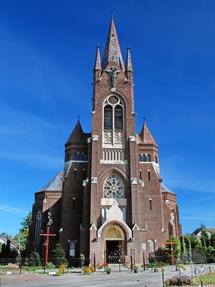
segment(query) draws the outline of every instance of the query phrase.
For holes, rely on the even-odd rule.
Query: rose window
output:
[[[109,176],[106,180],[104,186],[104,197],[107,198],[123,198],[124,196],[124,185],[122,181],[118,176],[114,175],[113,176]]]

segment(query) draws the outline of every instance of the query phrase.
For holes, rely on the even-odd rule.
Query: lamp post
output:
[[[118,260],[119,264],[119,272],[121,272],[121,259]]]

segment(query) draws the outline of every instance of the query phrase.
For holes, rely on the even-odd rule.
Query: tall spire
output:
[[[130,48],[127,48],[127,52],[126,63],[126,71],[130,71],[133,72],[133,70],[131,58]]]
[[[100,50],[99,45],[97,45],[96,52],[95,64],[94,65],[94,70],[101,70],[101,63]]]
[[[112,17],[106,42],[105,49],[102,62],[102,67],[103,69],[106,68],[109,63],[120,66],[121,69],[124,70],[124,65],[120,47],[118,38],[117,34],[113,17]]]

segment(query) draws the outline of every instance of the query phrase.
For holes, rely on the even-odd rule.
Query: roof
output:
[[[97,44],[96,55],[94,67],[94,70],[101,70],[101,64],[100,49],[98,45]]]
[[[160,187],[161,185],[161,192],[168,192],[174,194],[176,194],[168,188],[162,183],[161,183]]]
[[[121,67],[122,70],[124,70],[124,65],[120,47],[118,38],[114,21],[113,16],[111,20],[111,21],[107,38],[105,48],[103,57],[102,62],[102,68],[105,69],[109,63],[111,64],[115,64]]]
[[[62,191],[63,179],[63,172],[59,172],[55,177],[50,180],[47,185],[46,185],[37,192],[46,191],[51,191],[60,192]]]
[[[5,237],[1,236],[0,239],[0,243],[3,244],[7,245],[7,241],[10,241],[10,248],[13,249],[18,250],[19,249],[17,244],[13,239],[9,237]]]
[[[192,234],[197,235],[200,233],[202,233],[200,232],[204,229],[210,233],[211,233],[215,232],[215,228],[209,228],[202,226],[200,227],[195,230],[194,230]]]
[[[87,138],[90,137],[91,134],[89,133],[84,133],[79,120],[78,120],[74,128],[65,145],[67,146],[68,145],[73,144],[71,143],[87,142]]]
[[[145,120],[141,131],[139,135],[140,137],[140,138],[144,144],[152,144],[156,146],[157,146],[157,144],[152,136],[152,135],[146,123],[146,122]]]

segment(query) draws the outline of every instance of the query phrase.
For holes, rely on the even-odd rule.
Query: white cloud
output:
[[[9,206],[4,205],[0,205],[0,211],[5,212],[7,212],[11,214],[17,215],[21,213],[26,214],[27,212],[27,211],[22,209],[16,208]]]
[[[215,179],[212,172],[210,164],[200,166],[198,162],[191,158],[188,160],[186,156],[179,155],[171,155],[173,156],[166,157],[161,159],[161,173],[163,178],[166,185],[173,189],[183,189],[189,191],[201,192],[206,193],[215,193]]]
[[[5,160],[9,160],[18,161],[28,165],[42,167],[60,168],[61,170],[63,167],[63,159],[61,159],[47,155],[42,154],[37,151],[36,153],[24,151],[20,153],[21,152],[7,151],[0,151],[0,158]]]

